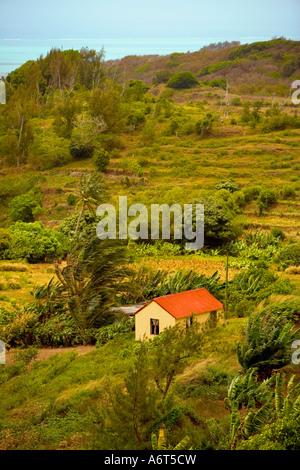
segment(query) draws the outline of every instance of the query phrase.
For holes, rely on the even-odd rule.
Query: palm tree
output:
[[[124,266],[127,262],[127,255],[126,246],[119,241],[115,240],[101,240],[97,237],[93,237],[76,246],[73,251],[67,258],[67,264],[62,270],[57,264],[55,267],[57,276],[67,295],[69,309],[72,317],[81,332],[85,334],[87,329],[94,327],[98,327],[108,323],[112,320],[113,316],[110,308],[113,303],[116,292],[126,290],[128,286],[126,280],[129,274],[128,269]]]
[[[77,234],[82,216],[85,209],[88,209],[94,215],[94,207],[100,204],[104,200],[107,195],[106,188],[104,182],[102,173],[98,172],[93,173],[95,174],[90,175],[86,173],[82,175],[80,183],[79,192],[79,200],[76,206],[82,206],[80,211],[75,231],[75,235]]]

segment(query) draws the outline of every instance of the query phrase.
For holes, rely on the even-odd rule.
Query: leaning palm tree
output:
[[[72,317],[81,332],[85,334],[86,330],[93,327],[99,327],[108,323],[112,320],[113,315],[110,308],[113,304],[116,293],[128,288],[126,280],[129,273],[125,266],[127,262],[127,255],[126,246],[117,240],[101,240],[96,237],[92,237],[84,242],[84,244],[79,244],[67,258],[67,265],[61,269],[59,265],[55,266],[57,276],[67,295],[69,309]]]
[[[92,175],[85,173],[82,175],[79,188],[79,200],[77,204],[81,209],[79,214],[75,231],[75,235],[77,234],[80,224],[81,220],[84,210],[88,209],[93,215],[94,211],[95,213],[94,208],[102,202],[104,201],[107,194],[105,184],[103,178],[103,174],[99,172],[96,172]]]

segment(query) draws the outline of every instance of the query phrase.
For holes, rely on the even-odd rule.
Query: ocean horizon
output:
[[[226,41],[240,41],[241,44],[252,43],[258,41],[263,41],[271,39],[266,37],[239,37],[235,38],[217,37],[211,37],[173,38],[169,37],[143,38],[69,38],[43,39],[1,38],[0,39],[0,77],[5,76],[12,71],[16,69],[29,60],[37,60],[42,54],[44,58],[52,48],[59,48],[63,50],[72,49],[79,50],[83,47],[87,47],[99,51],[104,47],[105,60],[112,60],[121,59],[126,56],[131,55],[166,55],[176,52],[194,52],[212,43],[216,43]]]

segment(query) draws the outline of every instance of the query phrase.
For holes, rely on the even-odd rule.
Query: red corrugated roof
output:
[[[173,294],[153,299],[154,301],[175,318],[178,319],[188,317],[193,314],[199,314],[221,309],[223,308],[223,304],[220,302],[204,288],[203,288],[193,290],[175,294]],[[136,314],[148,305],[149,301],[146,305],[136,312]]]

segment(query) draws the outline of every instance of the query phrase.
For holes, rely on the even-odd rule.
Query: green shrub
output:
[[[161,83],[167,83],[171,77],[173,73],[169,70],[165,69],[160,71],[155,72],[152,83],[155,85],[157,85]]]
[[[246,187],[242,189],[243,193],[244,193],[245,201],[248,202],[253,201],[251,200],[257,199],[259,195],[262,188],[258,186],[252,186],[250,187]]]
[[[218,191],[222,189],[225,189],[231,193],[234,193],[235,191],[239,191],[240,187],[237,183],[235,183],[230,179],[228,180],[224,180],[216,184],[215,187]]]
[[[276,194],[274,190],[266,189],[262,189],[259,194],[257,201],[257,203],[259,210],[259,212],[261,215],[264,209],[268,209],[272,204],[276,203],[277,199]]]
[[[75,194],[71,193],[67,195],[67,204],[70,206],[75,206],[78,199],[78,198]]]
[[[274,423],[265,425],[262,429],[260,433],[250,437],[248,440],[242,442],[237,446],[237,450],[281,450],[300,450],[299,438],[300,428],[300,416],[292,416],[279,419]]]
[[[195,132],[203,137],[209,136],[211,134],[213,125],[213,117],[209,114],[208,114],[202,119],[197,121],[195,125]]]
[[[38,349],[35,347],[31,346],[23,350],[16,351],[14,354],[14,361],[18,361],[18,362],[22,361],[26,364],[28,364],[37,357],[38,353]]]
[[[281,113],[283,114],[273,116],[265,120],[262,125],[261,132],[264,133],[268,133],[276,131],[284,130],[290,128],[299,128],[300,126],[300,119],[296,116],[291,116],[285,113]]]
[[[15,221],[30,222],[34,220],[34,218],[42,212],[42,196],[41,189],[38,185],[37,187],[33,189],[27,193],[13,198],[9,204],[8,217],[12,218]]]
[[[285,234],[281,228],[277,227],[273,227],[271,231],[271,237],[282,240],[286,239],[285,238]]]
[[[5,252],[9,247],[9,245],[11,237],[10,231],[2,228],[0,228],[0,259],[2,258]],[[0,268],[1,270],[1,266]]]
[[[29,162],[33,164],[37,169],[43,170],[50,169],[56,167],[61,166],[71,161],[71,158],[69,146],[69,140],[58,136],[52,131],[45,132],[40,132],[35,136],[34,143],[31,148],[31,153],[29,158]]]
[[[178,72],[173,75],[172,75],[167,84],[167,87],[177,89],[186,89],[194,87],[198,85],[199,85],[199,81],[197,79],[192,73],[188,71],[183,71],[185,72]]]
[[[227,84],[227,80],[225,79],[214,79],[216,80],[206,81],[202,82],[204,85],[216,88],[220,88],[224,90],[226,90]]]
[[[31,263],[50,261],[63,255],[64,251],[64,244],[62,235],[53,229],[45,229],[41,223],[37,222],[31,223],[17,222],[9,228],[12,236],[7,256],[11,259],[25,259]]]
[[[295,190],[291,185],[285,184],[282,189],[281,193],[284,199],[285,198],[294,198],[296,194]]]
[[[284,268],[286,268],[290,266],[300,266],[300,245],[299,243],[297,244],[290,244],[285,246],[281,248],[275,258],[275,262],[280,265]]]
[[[234,106],[241,106],[242,104],[241,99],[237,97],[235,98],[233,98],[231,102],[231,105]]]
[[[109,164],[110,160],[110,156],[108,152],[102,148],[98,148],[94,150],[93,157],[93,162],[95,167],[97,171],[106,172],[107,172],[107,168]]]

